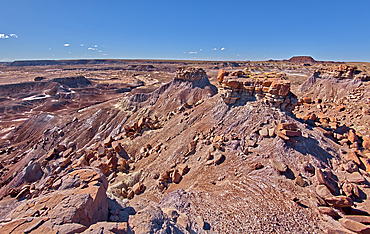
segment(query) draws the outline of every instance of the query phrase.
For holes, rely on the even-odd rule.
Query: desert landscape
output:
[[[315,61],[311,56],[296,56],[286,60],[249,61],[135,60],[88,59],[84,60],[45,60],[2,62],[0,67],[0,233],[370,233],[370,63]]]

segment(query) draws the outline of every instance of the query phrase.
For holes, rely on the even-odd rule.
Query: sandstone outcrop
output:
[[[266,103],[284,110],[291,111],[293,110],[298,101],[295,95],[290,92],[290,82],[276,75],[276,78],[255,78],[248,75],[244,75],[244,72],[238,73],[231,73],[220,70],[217,79],[221,86],[219,92],[224,101],[228,104],[234,104],[237,100],[242,99],[247,101],[258,100],[262,100]],[[231,76],[231,74],[235,76]]]

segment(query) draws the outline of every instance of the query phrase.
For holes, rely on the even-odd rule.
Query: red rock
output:
[[[189,171],[189,168],[187,164],[181,164],[183,165],[178,165],[178,167],[177,167],[180,174],[181,175],[183,176],[184,175]]]
[[[290,82],[285,80],[276,80],[274,81],[273,81],[269,88],[269,93],[274,95],[287,96],[290,91]]]
[[[98,148],[98,157],[104,157],[106,154],[107,153],[107,149],[105,147],[101,146]]]
[[[132,191],[136,194],[138,194],[142,193],[145,189],[145,185],[143,183],[139,182],[137,183],[132,187]]]
[[[363,148],[367,149],[365,150],[370,150],[370,141],[368,140],[364,140],[362,144]]]
[[[119,142],[118,141],[114,141],[111,143],[113,150],[114,148],[115,152],[119,153],[121,150],[121,146]]]
[[[111,144],[112,140],[112,136],[110,136],[106,138],[103,143],[105,147],[109,147]]]
[[[350,197],[342,196],[333,196],[331,197],[327,197],[323,199],[332,206],[337,207],[349,207],[353,205],[354,204],[352,199]]]
[[[226,72],[221,69],[219,69],[218,73],[217,80],[219,83],[223,83],[222,82],[224,78],[227,73],[228,72]]]
[[[317,117],[314,113],[310,115],[309,118],[310,120],[315,121],[316,121]]]
[[[277,132],[277,133],[277,137],[278,136],[284,140],[286,140],[286,141],[291,139],[280,131]]]
[[[302,99],[304,103],[311,104],[311,98],[309,97],[305,97]]]
[[[182,177],[182,176],[177,169],[175,169],[172,174],[171,176],[172,182],[177,183],[179,183]]]
[[[344,111],[345,109],[345,107],[341,105],[342,106],[338,106],[336,107],[338,111]]]
[[[295,131],[299,128],[295,125],[297,124],[291,123],[282,123],[277,125],[277,129],[281,131],[282,130],[290,130]]]
[[[348,229],[357,233],[367,234],[370,233],[370,227],[358,222],[345,218],[343,218],[339,220],[340,224],[344,227]]]
[[[348,132],[348,140],[352,143],[356,142],[357,140],[358,142],[358,137],[353,129],[350,129]]]
[[[360,157],[361,162],[363,163],[366,169],[366,171],[370,173],[370,158],[366,158]]]
[[[323,184],[327,186],[331,192],[335,194],[337,189],[336,190],[337,185],[336,185],[335,181],[332,180],[327,174],[328,173],[324,173],[320,168],[316,168],[315,173],[316,178],[319,184]]]
[[[66,146],[62,144],[58,144],[60,145],[57,145],[56,150],[58,153],[62,152],[66,150],[67,150]]]
[[[241,83],[239,81],[231,79],[225,79],[223,80],[223,84],[225,84],[225,85],[236,89],[240,87],[241,85]]]
[[[110,168],[111,169],[115,169],[117,166],[118,162],[118,158],[114,155],[108,160],[108,165]]]
[[[297,130],[299,131],[284,130],[280,131],[285,135],[291,137],[298,137],[302,136],[302,135],[301,131]]]

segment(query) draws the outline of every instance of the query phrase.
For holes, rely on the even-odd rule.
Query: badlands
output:
[[[18,61],[0,64],[0,233],[330,233],[370,233],[370,63],[319,62],[306,55],[285,60],[273,60],[257,62],[243,61],[100,60]]]

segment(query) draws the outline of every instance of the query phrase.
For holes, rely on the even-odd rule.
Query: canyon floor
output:
[[[22,62],[0,63],[0,233],[370,233],[370,63],[343,63],[307,61],[283,61],[237,62],[134,60],[91,61],[83,63],[61,62],[50,65]]]

